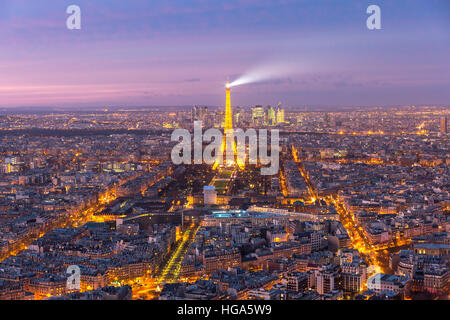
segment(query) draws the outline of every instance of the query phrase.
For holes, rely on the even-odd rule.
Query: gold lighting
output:
[[[236,143],[233,138],[232,146],[233,150],[229,150],[230,153],[227,157],[227,147],[226,138],[227,132],[232,134],[233,130],[232,115],[230,93],[231,87],[227,79],[226,90],[226,99],[225,114],[224,131],[223,140],[220,153],[223,155],[223,161],[225,161],[226,166],[233,166],[237,164],[241,170],[245,167],[245,158],[243,160],[237,157],[237,148]],[[218,156],[213,166],[213,170],[217,168],[220,163]]]

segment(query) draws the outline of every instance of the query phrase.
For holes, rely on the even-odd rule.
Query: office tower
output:
[[[278,103],[276,115],[277,119],[277,124],[280,124],[285,122],[285,113],[283,108],[281,107],[281,103]]]
[[[253,108],[252,109],[252,120],[254,125],[259,126],[264,125],[265,123],[265,115],[264,108],[260,105],[258,105]]]
[[[192,121],[193,122],[198,120],[199,116],[199,108],[198,106],[194,106],[192,109],[191,113]]]
[[[225,131],[233,129],[232,118],[231,102],[230,95],[231,87],[230,89],[229,81],[227,81],[226,88],[226,99],[225,118],[225,123],[224,127]]]
[[[214,118],[214,127],[220,128],[223,127],[224,123],[224,112],[222,111],[215,111]]]
[[[318,294],[324,294],[332,291],[338,289],[339,278],[339,274],[336,265],[332,264],[328,264],[320,267],[316,272],[316,286]]]
[[[205,122],[206,119],[208,115],[208,107],[194,106],[191,113],[192,113],[192,122],[196,121],[200,121]]]
[[[234,122],[237,127],[240,127],[240,124],[242,120],[243,112],[242,114],[242,109],[240,107],[236,107],[235,106],[233,115],[234,117]]]

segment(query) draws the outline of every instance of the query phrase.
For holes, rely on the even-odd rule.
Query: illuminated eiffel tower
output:
[[[220,152],[223,156],[222,160],[225,165],[229,167],[237,165],[242,169],[245,167],[245,163],[241,163],[240,159],[237,156],[237,147],[234,138],[232,144],[232,150],[227,150],[226,136],[227,132],[232,133],[233,131],[232,115],[230,93],[231,87],[227,79],[226,90],[226,100],[225,113],[224,130],[223,141]],[[220,165],[219,156],[212,168],[215,169]]]
[[[226,133],[226,130],[233,130],[232,117],[231,103],[230,96],[230,90],[231,92],[229,81],[227,81],[226,88],[226,103],[225,118],[225,122],[224,129]]]

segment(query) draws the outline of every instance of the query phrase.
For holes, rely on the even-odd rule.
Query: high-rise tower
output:
[[[236,145],[233,137],[232,149],[228,151],[228,147],[226,139],[227,134],[233,134],[233,128],[232,115],[230,95],[231,88],[228,80],[227,79],[226,88],[226,97],[225,120],[224,126],[223,147],[223,159],[224,163],[228,166],[232,166],[236,164],[236,158],[237,154]]]
[[[448,125],[448,121],[446,116],[444,116],[440,118],[440,132],[443,136],[444,135],[448,133],[448,128],[447,130]]]
[[[238,164],[241,169],[244,165],[237,156],[237,147],[233,136],[232,147],[229,151],[227,145],[227,133],[233,135],[233,124],[232,117],[231,102],[230,95],[231,87],[227,79],[226,88],[226,99],[225,112],[224,131],[223,140],[221,148],[221,153],[223,157],[222,159],[223,163],[227,166],[233,166]],[[219,166],[219,157],[218,157],[213,167],[213,170]]]

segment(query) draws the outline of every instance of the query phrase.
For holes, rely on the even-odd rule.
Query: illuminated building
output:
[[[204,196],[204,204],[207,205],[213,205],[217,204],[217,193],[214,186],[204,186],[203,190]]]
[[[218,270],[228,269],[229,267],[233,267],[240,266],[241,262],[241,255],[239,249],[235,248],[231,248],[229,249],[219,249],[209,250],[204,253],[202,258],[205,269],[205,273],[208,274]]]
[[[107,274],[110,282],[118,281],[116,282],[125,281],[131,281],[137,278],[142,278],[149,273],[148,272],[152,270],[153,266],[151,261],[147,261],[143,260],[144,261],[129,262],[117,263],[119,264],[108,266]]]
[[[280,300],[280,291],[275,289],[265,290],[267,289],[261,288],[257,288],[259,289],[255,289],[249,290],[248,295],[251,298],[257,300]]]
[[[269,125],[275,125],[277,122],[276,116],[276,112],[274,108],[272,106],[268,106],[267,113],[267,120]]]
[[[219,128],[223,127],[224,119],[224,112],[222,111],[215,111],[212,119],[214,127]]]
[[[229,160],[231,156],[233,159],[236,155],[236,146],[233,140],[233,150],[227,150],[227,148],[226,135],[233,132],[232,112],[231,108],[231,104],[230,93],[231,89],[229,83],[229,81],[227,81],[226,88],[226,104],[225,113],[224,130],[223,145],[222,143],[223,148],[223,152],[224,160],[228,166],[230,166],[234,164],[234,160]]]
[[[0,282],[0,300],[25,300],[26,298],[26,294],[22,283],[15,281],[4,281],[4,280]],[[34,300],[34,295],[30,294],[33,298]]]
[[[437,256],[445,256],[450,255],[450,244],[444,244],[424,243],[419,243],[414,245],[414,251],[415,253],[420,255]]]
[[[83,272],[80,277],[80,286],[82,293],[83,291],[96,290],[105,287],[109,284],[108,278],[108,274],[105,272],[101,272],[97,270],[90,270]]]
[[[267,233],[267,239],[269,243],[276,242],[274,243],[284,242],[288,241],[288,238],[289,236],[287,232],[283,230],[269,230]]]
[[[281,103],[279,103],[277,107],[277,114],[276,112],[277,122],[278,124],[286,122],[285,121],[285,114],[284,110],[281,106]]]
[[[192,122],[196,121],[200,121],[205,122],[206,119],[208,115],[208,107],[194,106],[192,110]]]
[[[449,289],[450,270],[444,266],[434,265],[425,267],[424,269],[417,269],[414,273],[412,280],[412,290],[422,292],[420,291],[425,291],[434,294],[439,295],[443,294],[448,293]]]
[[[341,276],[341,285],[342,289],[346,292],[359,292],[363,291],[364,285],[363,275],[362,274],[352,273],[342,273]]]
[[[243,112],[241,108],[237,107],[234,110],[234,122],[236,126],[239,126],[240,122],[241,123],[243,115]]]
[[[258,105],[253,108],[252,109],[252,119],[253,123],[257,126],[260,126],[265,124],[265,114],[264,109],[262,106]]]
[[[368,279],[367,285],[368,289],[374,291],[379,294],[385,291],[390,291],[396,293],[402,293],[406,287],[409,281],[410,281],[408,277],[403,276],[399,275],[394,275],[378,273]]]
[[[231,103],[230,94],[231,88],[228,80],[227,82],[226,87],[226,105],[225,110],[224,129],[223,142],[221,148],[221,152],[223,156],[222,159],[226,166],[234,166],[236,163],[242,170],[246,164],[238,161],[237,152],[237,147],[233,136],[232,146],[231,150],[227,150],[227,135],[233,134],[233,127]],[[219,156],[213,166],[213,169],[216,169],[220,163]]]
[[[265,225],[269,223],[274,223],[275,220],[277,224],[284,225],[286,224],[289,218],[286,216],[274,213],[266,213],[252,212],[241,210],[231,210],[227,211],[223,210],[213,211],[211,215],[206,215],[203,221],[203,226],[218,226],[228,224],[242,224],[243,221],[249,221],[255,225]]]

